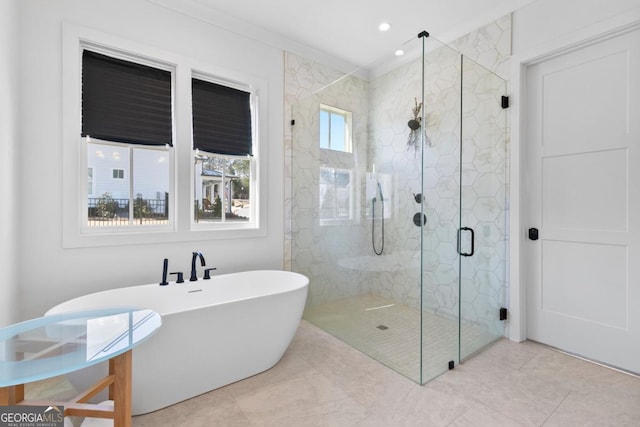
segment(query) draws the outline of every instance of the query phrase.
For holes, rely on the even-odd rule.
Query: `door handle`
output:
[[[459,255],[467,257],[472,256],[474,255],[475,249],[475,234],[473,229],[468,227],[463,227],[458,229],[457,244],[457,251]],[[461,252],[461,235],[462,231],[469,231],[471,234],[471,252],[467,253],[465,252]]]
[[[528,231],[528,238],[533,241],[538,240],[539,236],[539,232],[537,228],[530,228]]]

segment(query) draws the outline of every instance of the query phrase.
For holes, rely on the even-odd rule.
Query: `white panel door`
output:
[[[636,29],[544,60],[528,67],[526,74],[526,117],[525,160],[528,215],[527,227],[539,229],[539,239],[527,242],[527,338],[640,374],[640,30]]]

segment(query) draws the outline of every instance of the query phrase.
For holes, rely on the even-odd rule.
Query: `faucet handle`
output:
[[[176,283],[183,283],[184,281],[184,277],[183,272],[172,272],[169,274],[173,275],[173,274],[177,275],[177,279]]]
[[[211,279],[210,275],[210,271],[215,270],[216,270],[215,266],[214,268],[210,268],[204,269],[204,273],[203,280],[207,280]]]

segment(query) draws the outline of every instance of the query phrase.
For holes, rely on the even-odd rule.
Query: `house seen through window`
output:
[[[237,158],[199,152],[194,154],[195,170],[195,192],[194,196],[195,216],[194,220],[199,223],[204,222],[218,223],[225,222],[248,222],[251,217],[251,159]]]
[[[164,149],[152,149],[130,145],[113,144],[91,140],[87,144],[87,162],[92,172],[90,186],[92,192],[88,199],[88,225],[94,227],[135,225],[164,224],[168,223],[168,201],[170,184],[169,173],[169,152]],[[132,173],[124,173],[132,166]]]

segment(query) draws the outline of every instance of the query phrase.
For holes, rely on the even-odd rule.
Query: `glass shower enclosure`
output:
[[[504,335],[504,323],[499,318],[506,294],[507,186],[506,166],[507,152],[506,113],[500,103],[507,90],[503,79],[425,33],[401,47],[407,53],[401,58],[385,58],[360,71],[343,75],[313,63],[316,73],[332,80],[311,94],[296,100],[292,107],[291,214],[291,269],[310,277],[310,289],[304,319],[420,384],[436,377]]]

